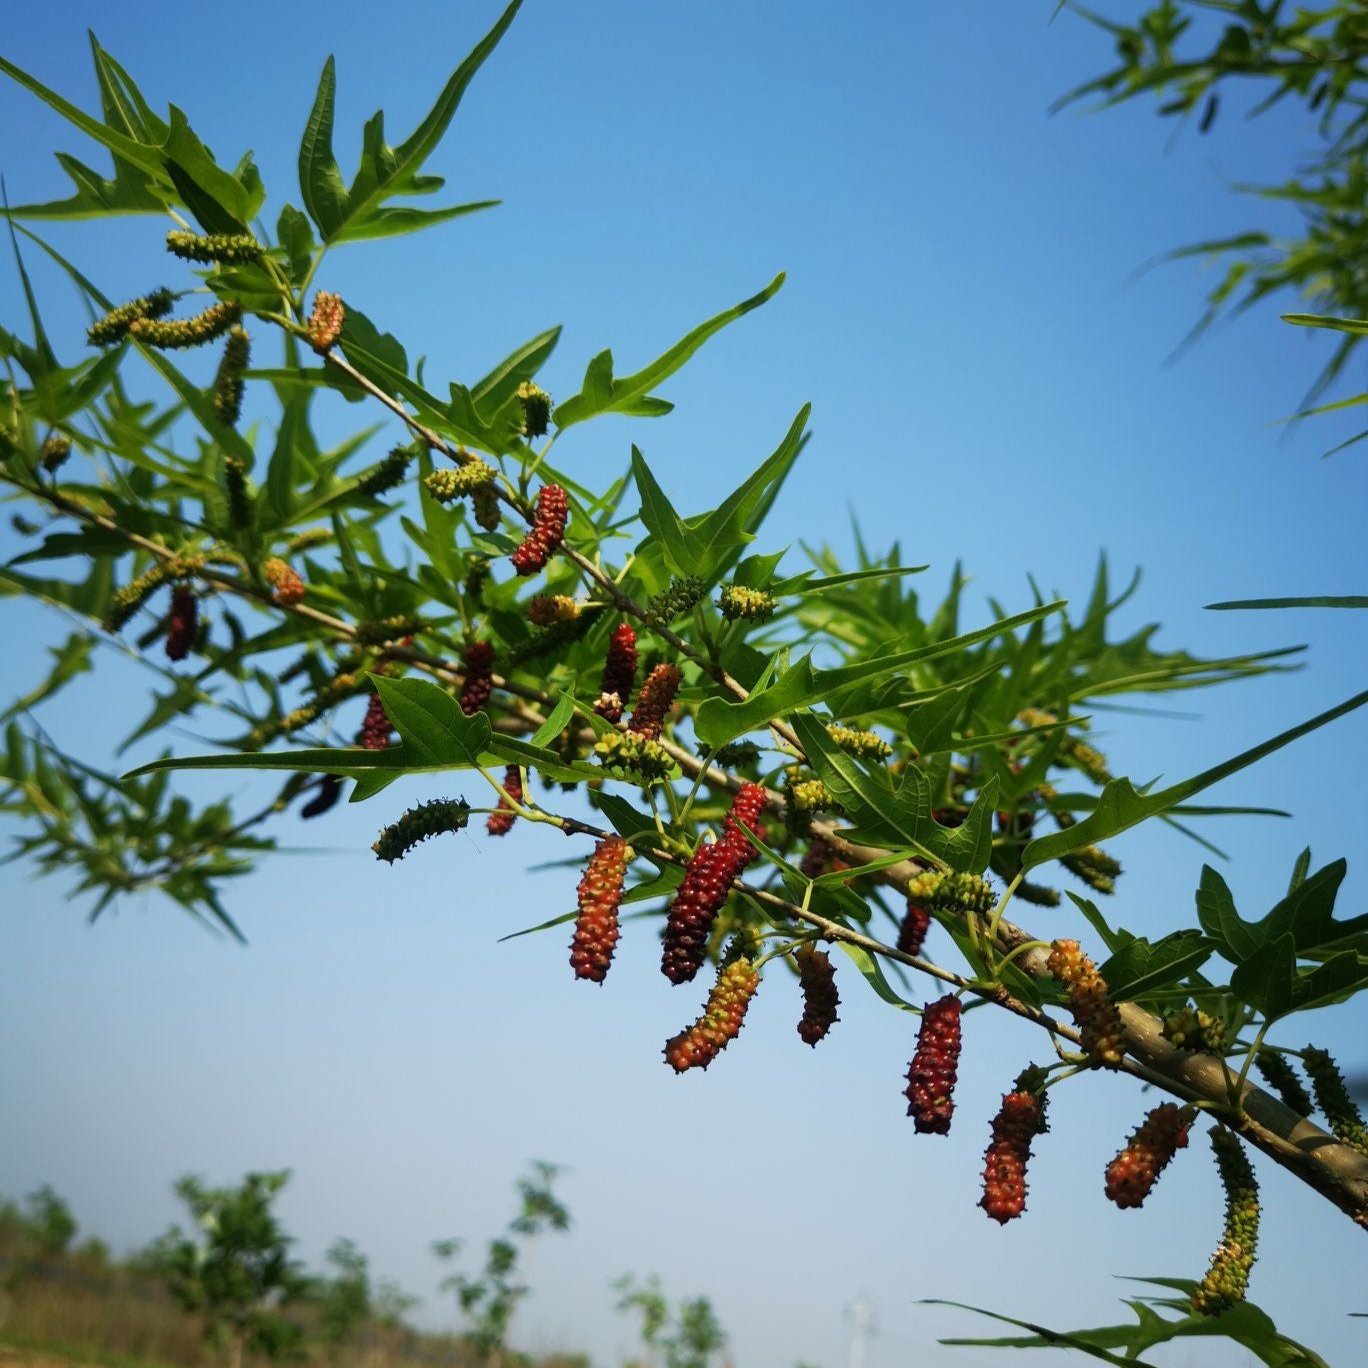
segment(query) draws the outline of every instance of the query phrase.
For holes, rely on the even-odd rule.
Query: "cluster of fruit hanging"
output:
[[[702,966],[721,910],[765,833],[761,818],[770,796],[759,784],[741,783],[717,839],[696,846],[666,915],[661,970],[674,985],[692,981]],[[624,621],[611,633],[594,712],[613,727],[594,746],[605,770],[649,782],[671,774],[674,761],[660,739],[683,675],[672,663],[657,664],[641,683],[629,721],[621,725],[639,670],[636,632]],[[177,296],[163,288],[110,311],[88,329],[91,344],[108,347],[130,339],[158,348],[191,348],[227,335],[213,387],[214,418],[227,430],[239,421],[250,345],[238,304],[224,300],[183,321],[166,319]],[[989,1217],[1004,1224],[1025,1212],[1031,1146],[1045,1131],[1049,1072],[1032,1064],[1018,1076],[991,1123],[980,1204]],[[1242,1299],[1255,1253],[1259,1208],[1255,1178],[1235,1134],[1219,1124],[1209,1133],[1226,1199],[1225,1234],[1191,1300],[1194,1310],[1211,1315]],[[743,934],[727,944],[700,1017],[665,1043],[665,1061],[677,1072],[706,1067],[737,1037],[761,979],[755,944]],[[600,838],[579,882],[570,960],[575,977],[603,983],[620,936],[619,915],[632,848],[621,835]],[[949,1134],[962,1038],[962,998],[953,992],[925,1005],[904,1091],[917,1133]],[[1065,989],[1088,1067],[1119,1068],[1125,1056],[1121,1020],[1102,977],[1075,940],[1056,940],[1047,967]],[[1153,1108],[1105,1169],[1105,1195],[1121,1209],[1140,1207],[1177,1151],[1186,1147],[1196,1110],[1169,1102]],[[1368,1130],[1329,1054],[1311,1047],[1300,1053],[1315,1103],[1283,1053],[1263,1048],[1254,1061],[1263,1078],[1302,1116],[1318,1105],[1337,1137],[1368,1154]],[[172,589],[164,642],[169,659],[184,660],[204,630],[192,581],[206,566],[202,556],[167,556],[115,594],[106,625],[118,631],[163,584]],[[983,916],[996,902],[990,885],[979,876],[928,871],[910,881],[896,949],[919,958],[934,920]],[[799,1038],[814,1047],[836,1023],[839,997],[829,956],[805,939],[789,953],[803,996]],[[540,573],[562,546],[570,513],[566,489],[549,482],[538,490],[528,532],[509,558],[519,577]],[[494,468],[485,460],[458,448],[455,468],[427,475],[424,486],[441,503],[469,496],[478,525],[492,531],[500,522]],[[377,857],[392,862],[429,837],[465,828],[470,809],[463,799],[420,804],[382,831],[374,846]],[[235,265],[260,261],[265,249],[250,236],[172,233],[167,250],[189,261]],[[478,638],[465,647],[459,705],[467,716],[486,708],[494,686],[495,646]],[[1220,1050],[1220,1022],[1189,1006],[1165,1017],[1165,1033],[1176,1048]],[[288,611],[303,602],[308,588],[290,561],[276,556],[253,570],[263,596]],[[822,782],[795,770],[785,791],[786,818],[802,827],[813,812],[839,808]],[[304,336],[325,357],[343,334],[345,307],[335,294],[319,291]],[[1066,858],[1065,867],[1098,891],[1110,892],[1121,867],[1096,847],[1085,847]],[[563,594],[533,598],[528,617],[547,632],[574,631],[583,607]],[[775,605],[764,591],[728,584],[717,605],[728,620],[765,621]],[[667,623],[702,598],[703,583],[685,576],[650,602],[646,623]],[[398,485],[415,454],[401,446],[354,481],[357,492],[374,496]],[[522,769],[510,764],[501,780],[499,805],[486,819],[490,836],[508,834],[523,800]],[[242,462],[224,458],[224,493],[231,523],[242,528],[251,522],[251,496]],[[834,724],[827,729],[836,745],[864,760],[885,760],[892,748],[875,734]],[[394,731],[380,696],[372,692],[355,745],[374,751],[388,746]],[[1083,742],[1064,736],[1058,754],[1100,784],[1110,778],[1104,757]],[[528,437],[547,432],[550,398],[529,381],[518,390]],[[842,865],[820,838],[811,837],[801,870],[810,878]],[[324,775],[300,815],[318,816],[338,801],[341,779]],[[327,698],[321,697],[250,740],[257,744],[316,718]],[[358,628],[357,644],[412,641],[401,622]],[[1034,813],[1000,814],[1004,834],[1024,845]],[[329,686],[332,702],[361,689],[359,671],[341,673]],[[1058,902],[1055,891],[1019,880],[1019,893],[1030,901]],[[1028,728],[1054,726],[1054,715],[1027,709],[1018,719]],[[55,471],[71,450],[49,441],[43,465]],[[1054,792],[1044,786],[1036,796],[1046,806]],[[307,532],[288,549],[302,551]],[[1020,871],[993,866],[1008,878]]]

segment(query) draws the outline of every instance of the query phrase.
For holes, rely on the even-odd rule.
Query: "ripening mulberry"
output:
[[[661,734],[665,718],[671,707],[682,678],[682,670],[671,664],[664,663],[656,665],[641,687],[628,728],[635,734],[656,741]]]
[[[244,376],[250,357],[250,336],[239,324],[230,329],[214,382],[214,405],[216,418],[225,427],[235,427],[239,418],[244,390]]]
[[[329,811],[339,800],[342,789],[342,777],[329,774],[321,777],[314,795],[300,810],[300,817],[305,820],[315,819]]]
[[[838,1019],[837,1010],[839,999],[833,966],[827,953],[809,944],[798,946],[794,956],[803,993],[803,1012],[797,1027],[798,1034],[804,1042],[813,1047],[823,1038]]]
[[[527,604],[527,615],[530,622],[539,627],[549,627],[561,623],[574,621],[580,614],[581,606],[572,596],[562,594],[534,596]]]
[[[724,619],[731,621],[741,620],[745,621],[764,622],[772,618],[776,610],[776,602],[773,595],[763,590],[729,583],[721,587],[717,606]]]
[[[1212,1255],[1209,1269],[1191,1297],[1192,1309],[1199,1314],[1214,1315],[1244,1300],[1250,1272],[1256,1256],[1260,1212],[1257,1185],[1252,1169],[1239,1141],[1228,1129],[1218,1126],[1211,1130],[1210,1137],[1226,1199],[1223,1239]]]
[[[628,843],[619,835],[608,835],[598,842],[578,885],[576,925],[571,945],[570,964],[576,977],[601,983],[606,977],[619,936],[618,913],[630,851]]]
[[[739,956],[721,967],[702,1014],[694,1023],[668,1041],[664,1049],[665,1059],[678,1074],[692,1067],[706,1068],[741,1030],[747,1008],[759,984],[759,976],[748,956]]]
[[[171,291],[160,287],[149,294],[112,309],[88,328],[87,337],[89,344],[97,346],[108,346],[123,340],[133,323],[139,320],[162,317],[170,311],[174,297]]]
[[[355,493],[367,497],[376,497],[396,487],[405,477],[415,454],[411,446],[397,445],[386,456],[356,476]]]
[[[459,697],[459,704],[464,714],[469,716],[482,710],[488,702],[492,691],[492,672],[495,655],[494,647],[486,641],[475,641],[464,652],[465,678]]]
[[[1121,1209],[1139,1208],[1153,1188],[1159,1176],[1178,1150],[1187,1146],[1191,1118],[1172,1102],[1166,1102],[1152,1109],[1130,1137],[1125,1147],[1111,1160],[1106,1169],[1105,1194]]]
[[[372,847],[378,858],[392,863],[401,858],[419,843],[433,836],[463,829],[468,821],[469,807],[464,800],[439,799],[427,802],[405,812],[398,821],[384,828]]]
[[[326,354],[336,342],[341,333],[345,319],[345,308],[340,295],[326,291],[319,291],[316,296],[307,326],[308,341],[317,353]]]
[[[1076,940],[1062,939],[1053,941],[1048,960],[1049,971],[1066,987],[1073,1017],[1080,1030],[1083,1048],[1091,1064],[1112,1068],[1118,1067],[1124,1055],[1124,1040],[1119,1012],[1109,996],[1105,982]]]
[[[148,345],[161,349],[182,349],[203,345],[226,333],[241,318],[241,305],[235,301],[222,301],[212,305],[188,319],[176,320],[161,320],[146,316],[135,319],[128,326],[128,335]]]
[[[70,456],[72,449],[72,441],[62,433],[52,432],[45,440],[40,453],[40,464],[47,473],[55,474]]]
[[[500,795],[498,810],[490,814],[487,821],[487,831],[490,836],[504,836],[510,831],[516,821],[517,815],[512,803],[522,803],[523,795],[522,773],[519,765],[507,765],[502,786],[507,796]]]
[[[1255,1056],[1255,1066],[1267,1084],[1277,1092],[1284,1105],[1302,1117],[1309,1117],[1314,1109],[1314,1104],[1304,1085],[1293,1067],[1283,1055],[1272,1049],[1261,1048]]]
[[[1004,1225],[1024,1213],[1028,1190],[1026,1176],[1033,1139],[1046,1130],[1046,1096],[1043,1089],[1043,1074],[1039,1069],[1027,1068],[1018,1079],[1012,1091],[1003,1095],[1000,1108],[991,1125],[990,1141],[984,1155],[983,1192],[979,1204],[989,1217]]]
[[[526,437],[535,438],[544,435],[548,429],[551,415],[551,400],[549,394],[531,381],[525,381],[517,389],[516,396],[523,411],[523,432]]]
[[[559,549],[563,541],[568,517],[568,499],[565,489],[555,484],[545,484],[539,491],[532,525],[527,535],[510,557],[517,574],[525,576],[536,573],[544,568],[552,555]]]
[[[363,722],[354,743],[367,750],[382,750],[388,747],[394,729],[378,692],[371,695]]]
[[[262,575],[271,588],[274,601],[280,606],[287,607],[295,605],[302,601],[306,594],[306,586],[301,576],[291,566],[281,559],[272,557],[262,564]]]
[[[920,956],[933,917],[924,905],[909,898],[905,914],[900,925],[896,949],[910,956]]]
[[[166,244],[167,250],[182,259],[206,264],[242,264],[258,262],[262,259],[265,249],[251,234],[224,234],[202,235],[180,230],[173,230],[167,233]]]
[[[198,625],[197,597],[188,585],[179,585],[173,592],[165,643],[166,656],[173,661],[181,661],[188,655],[195,641]]]
[[[636,633],[630,624],[622,623],[612,633],[607,651],[602,678],[600,696],[594,706],[595,713],[614,724],[620,721],[626,701],[630,695],[635,682],[637,666]]]
[[[908,1071],[908,1115],[913,1116],[916,1131],[921,1133],[949,1134],[954,1107],[953,1091],[957,1078],[957,1066],[961,1048],[961,1001],[952,993],[927,1005],[924,1009],[915,1052]]]
[[[1337,1138],[1364,1154],[1368,1154],[1368,1129],[1358,1108],[1347,1090],[1344,1079],[1331,1055],[1327,1051],[1308,1045],[1302,1052],[1303,1067],[1311,1081],[1317,1104]]]
[[[486,531],[493,532],[499,528],[501,518],[498,494],[494,486],[488,482],[477,486],[471,493],[472,508],[477,525]]]
[[[632,733],[611,732],[598,739],[593,752],[605,769],[646,785],[663,780],[678,772],[677,764],[670,754],[658,741]]]
[[[728,895],[735,870],[734,853],[728,842],[722,840],[698,845],[668,911],[662,954],[662,971],[675,985],[689,981],[695,977],[705,958],[708,939],[716,916]]]

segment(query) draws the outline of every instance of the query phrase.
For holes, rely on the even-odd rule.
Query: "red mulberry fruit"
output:
[[[1158,1178],[1178,1149],[1186,1147],[1190,1122],[1175,1103],[1164,1103],[1153,1109],[1131,1136],[1126,1145],[1106,1167],[1105,1195],[1121,1209],[1139,1208],[1153,1188]]]
[[[275,603],[284,607],[294,606],[303,600],[306,594],[306,586],[301,576],[284,560],[273,557],[265,561],[262,566],[262,574],[271,589]]]
[[[598,842],[578,886],[578,913],[571,947],[570,964],[576,977],[601,983],[606,977],[619,936],[618,913],[630,850],[627,842],[621,836],[609,835]]]
[[[195,642],[198,625],[197,601],[195,593],[187,586],[182,585],[174,589],[170,611],[165,646],[166,655],[170,660],[178,662],[186,658]]]
[[[759,976],[749,958],[741,956],[723,966],[710,993],[702,1015],[690,1026],[668,1041],[664,1049],[665,1059],[678,1074],[692,1067],[706,1068],[740,1031],[750,1002],[758,986]]]
[[[495,655],[494,647],[486,641],[475,641],[467,648],[464,655],[465,679],[459,698],[459,704],[463,712],[468,716],[482,710],[488,703],[492,689],[492,671]]]
[[[933,918],[925,906],[909,900],[898,934],[897,949],[904,953],[915,957],[920,955]]]
[[[568,499],[565,491],[560,485],[546,484],[539,490],[532,526],[524,540],[511,555],[511,561],[518,575],[531,575],[543,569],[552,555],[562,544],[568,517]]]
[[[766,791],[762,786],[751,782],[743,784],[734,797],[728,814],[724,821],[723,842],[729,842],[738,863],[738,870],[752,862],[757,854],[756,849],[741,831],[742,826],[763,840],[765,831],[759,820],[768,798]]]
[[[1071,1011],[1081,1033],[1083,1049],[1092,1064],[1118,1068],[1124,1055],[1124,1040],[1119,1012],[1110,998],[1104,981],[1089,958],[1083,953],[1077,941],[1064,939],[1053,941],[1048,961],[1049,972],[1064,984],[1069,996]]]
[[[957,1078],[957,1066],[961,1048],[961,1002],[957,996],[949,995],[927,1005],[924,1010],[915,1053],[910,1065],[905,1095],[909,1100],[908,1114],[914,1117],[916,1131],[920,1133],[948,1134],[954,1109],[953,1091]]]
[[[378,693],[372,693],[364,719],[356,739],[356,745],[368,750],[382,750],[388,747],[393,727]]]
[[[794,956],[798,969],[804,1000],[803,1013],[796,1030],[804,1042],[813,1047],[825,1036],[836,1021],[839,998],[833,966],[827,953],[809,944],[805,944],[797,948]]]
[[[1034,1138],[1045,1130],[1045,1099],[1037,1071],[1027,1069],[1018,1080],[1014,1090],[1003,1096],[1000,1108],[992,1123],[990,1141],[985,1154],[982,1195],[979,1204],[989,1217],[1004,1225],[1025,1211],[1027,1192],[1026,1172]]]
[[[620,721],[626,700],[630,697],[635,681],[637,666],[636,633],[629,624],[623,623],[614,630],[608,648],[602,677],[600,698],[595,705],[595,712],[614,725]]]
[[[503,782],[503,787],[508,797],[500,796],[499,809],[489,815],[487,822],[487,831],[490,836],[504,836],[510,831],[516,820],[517,815],[507,798],[511,798],[515,803],[521,803],[523,798],[523,790],[521,768],[516,764],[507,766]]]
[[[651,672],[640,689],[629,725],[631,731],[648,739],[659,740],[665,718],[672,705],[682,678],[681,669],[671,664],[659,664]]]

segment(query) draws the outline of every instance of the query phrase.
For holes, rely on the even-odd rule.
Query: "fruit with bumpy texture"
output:
[[[372,693],[363,722],[356,739],[356,745],[368,750],[383,750],[387,748],[393,731],[393,726],[387,714],[379,694]]]
[[[1368,1154],[1368,1129],[1359,1110],[1349,1093],[1343,1077],[1331,1055],[1327,1051],[1308,1045],[1302,1052],[1303,1065],[1311,1081],[1317,1104],[1337,1138],[1364,1154]]]
[[[259,262],[266,250],[251,234],[220,234],[202,235],[180,230],[173,230],[167,233],[166,244],[167,250],[182,259],[205,264],[240,264]]]
[[[523,798],[522,774],[520,766],[514,764],[506,767],[502,786],[508,798],[500,794],[499,809],[489,815],[487,822],[487,833],[491,836],[504,836],[511,830],[518,816],[508,799],[512,799],[514,803],[521,803]]]
[[[601,983],[606,977],[620,933],[618,913],[630,851],[628,843],[619,835],[608,835],[598,842],[578,885],[576,926],[570,949],[570,961],[575,977]]]
[[[759,984],[759,976],[748,956],[739,956],[721,967],[702,1014],[694,1023],[669,1040],[664,1049],[665,1059],[678,1074],[695,1067],[705,1069],[741,1030],[747,1009]]]
[[[635,682],[637,666],[636,633],[630,624],[621,623],[612,633],[606,655],[599,698],[594,705],[595,712],[606,720],[616,725],[621,719],[626,700],[630,695]]]
[[[535,438],[544,435],[548,429],[551,415],[551,399],[548,393],[530,381],[525,381],[517,388],[516,395],[523,412],[523,432],[526,437]]]
[[[87,330],[87,340],[92,346],[109,346],[122,341],[135,321],[162,317],[170,311],[174,297],[169,289],[159,288],[146,295],[114,308],[93,323]]]
[[[306,586],[301,576],[286,562],[279,558],[271,557],[262,564],[262,575],[271,588],[273,600],[281,607],[295,606],[306,597]]]
[[[222,425],[229,428],[235,427],[239,418],[244,391],[244,376],[250,357],[250,336],[239,324],[230,329],[214,382],[214,402],[215,416]]]
[[[979,1204],[989,1217],[1003,1224],[1022,1215],[1025,1209],[1028,1189],[1026,1175],[1033,1139],[1047,1128],[1045,1118],[1046,1099],[1041,1071],[1029,1067],[1017,1080],[1013,1090],[1003,1095],[1000,1108],[992,1123],[990,1140],[984,1156],[983,1191]]]
[[[543,569],[562,544],[568,519],[568,498],[565,489],[555,484],[546,484],[539,489],[532,525],[526,537],[509,558],[519,576],[531,575]]]
[[[1272,1049],[1263,1048],[1255,1056],[1255,1066],[1267,1084],[1276,1091],[1284,1105],[1303,1117],[1309,1117],[1314,1110],[1314,1104],[1304,1085],[1292,1066],[1283,1055]]]
[[[338,340],[345,322],[345,307],[340,296],[332,292],[320,290],[316,296],[307,326],[308,341],[315,351],[322,355],[327,353]]]
[[[909,1101],[908,1114],[913,1117],[916,1131],[920,1133],[949,1134],[954,1109],[953,1092],[957,1078],[957,1066],[961,1048],[961,1002],[957,996],[948,995],[927,1005],[924,1009],[915,1053],[908,1070],[908,1085],[904,1092]]]
[[[198,625],[197,599],[193,590],[185,585],[179,585],[173,592],[165,644],[165,649],[168,659],[178,662],[186,658],[194,644]]]
[[[488,641],[476,640],[464,652],[465,677],[459,697],[459,705],[465,715],[469,716],[482,710],[488,702],[492,689],[492,670],[495,657],[494,647]]]
[[[804,1042],[813,1047],[824,1038],[838,1018],[839,995],[835,982],[834,969],[827,953],[809,944],[804,944],[796,950],[794,956],[803,993],[803,1012],[797,1027],[798,1034]]]
[[[765,591],[742,585],[728,584],[722,586],[717,605],[724,619],[731,621],[744,621],[763,622],[773,617],[776,610],[776,602],[773,596]]]
[[[662,732],[664,721],[672,705],[682,678],[682,671],[673,664],[664,663],[656,665],[641,686],[629,725],[630,731],[647,739],[658,740]]]
[[[897,943],[897,949],[904,953],[915,957],[920,956],[932,919],[931,914],[925,906],[910,899],[900,926]]]
[[[1217,1126],[1209,1134],[1226,1199],[1223,1239],[1211,1257],[1210,1267],[1191,1297],[1191,1308],[1199,1314],[1214,1315],[1244,1300],[1251,1269],[1256,1257],[1260,1212],[1257,1181],[1239,1140],[1226,1128]]]
[[[1105,982],[1075,940],[1061,939],[1053,941],[1048,960],[1049,972],[1067,988],[1071,1012],[1080,1031],[1083,1049],[1091,1065],[1118,1068],[1124,1056],[1124,1040],[1119,1012],[1109,996]]]
[[[153,347],[166,350],[183,349],[202,345],[224,334],[241,318],[242,308],[237,302],[225,300],[212,305],[188,319],[174,320],[162,320],[144,316],[129,323],[128,336]]]
[[[1125,1146],[1106,1167],[1105,1195],[1121,1209],[1140,1208],[1177,1150],[1187,1146],[1190,1120],[1175,1103],[1167,1102],[1154,1108],[1131,1135]]]
[[[427,802],[405,812],[398,821],[384,828],[372,847],[378,858],[392,863],[401,858],[419,843],[434,836],[463,829],[468,822],[469,806],[464,800],[437,799]]]

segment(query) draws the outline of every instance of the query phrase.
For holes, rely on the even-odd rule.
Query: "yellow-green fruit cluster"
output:
[[[1063,939],[1053,941],[1048,960],[1049,972],[1066,987],[1072,1014],[1080,1030],[1083,1049],[1091,1064],[1111,1068],[1118,1068],[1124,1056],[1124,1039],[1119,1012],[1109,996],[1105,982],[1076,940]]]
[[[221,360],[214,380],[214,405],[216,418],[225,427],[235,427],[240,414],[244,390],[244,375],[250,358],[250,336],[239,324],[230,328]]]
[[[1164,1012],[1162,1032],[1165,1039],[1181,1050],[1219,1051],[1224,1041],[1224,1023],[1211,1014],[1188,1005]]]
[[[741,620],[763,622],[771,618],[776,610],[776,601],[772,595],[762,590],[735,584],[722,585],[717,607],[727,621]]]
[[[593,751],[606,770],[620,772],[646,783],[657,782],[668,778],[675,768],[675,761],[657,740],[632,732],[610,732],[598,740]]]
[[[997,896],[987,880],[978,875],[968,873],[928,871],[909,881],[906,891],[909,901],[949,914],[971,915],[988,913],[996,906]]]
[[[241,317],[241,306],[235,301],[220,301],[188,319],[174,320],[163,320],[150,317],[140,317],[129,324],[127,332],[129,336],[147,345],[166,350],[183,349],[203,345],[226,333]]]
[[[422,482],[432,497],[444,504],[478,491],[490,485],[497,473],[492,465],[477,456],[455,468],[445,468],[431,472]]]
[[[852,728],[833,723],[828,725],[826,730],[831,741],[848,754],[861,760],[882,761],[892,754],[892,746],[872,731]]]
[[[200,235],[185,231],[173,230],[167,234],[166,245],[169,252],[183,259],[208,264],[242,264],[260,261],[266,249],[250,234],[224,234]]]
[[[121,341],[126,335],[134,322],[162,317],[170,311],[174,297],[170,289],[161,288],[113,309],[89,326],[86,339],[93,346],[108,346]]]
[[[466,827],[470,808],[464,800],[439,799],[427,802],[404,813],[398,821],[384,828],[372,847],[378,858],[390,862],[400,859],[417,844],[433,836],[459,830]]]
[[[1251,1167],[1240,1143],[1233,1133],[1223,1127],[1216,1127],[1209,1133],[1226,1198],[1225,1223],[1222,1241],[1212,1255],[1210,1268],[1191,1297],[1192,1309],[1199,1314],[1214,1315],[1245,1299],[1251,1266],[1255,1262],[1260,1213],[1257,1184]]]
[[[516,394],[523,411],[523,430],[525,436],[533,438],[544,435],[548,429],[551,415],[551,400],[549,394],[530,381],[525,381],[519,387]]]
[[[121,588],[115,591],[103,621],[104,629],[110,632],[117,632],[131,619],[156,589],[172,578],[165,564],[159,562]]]
[[[266,560],[262,566],[262,575],[272,590],[272,597],[277,604],[284,607],[294,606],[303,600],[306,595],[306,587],[301,575],[282,559],[273,557]]]

